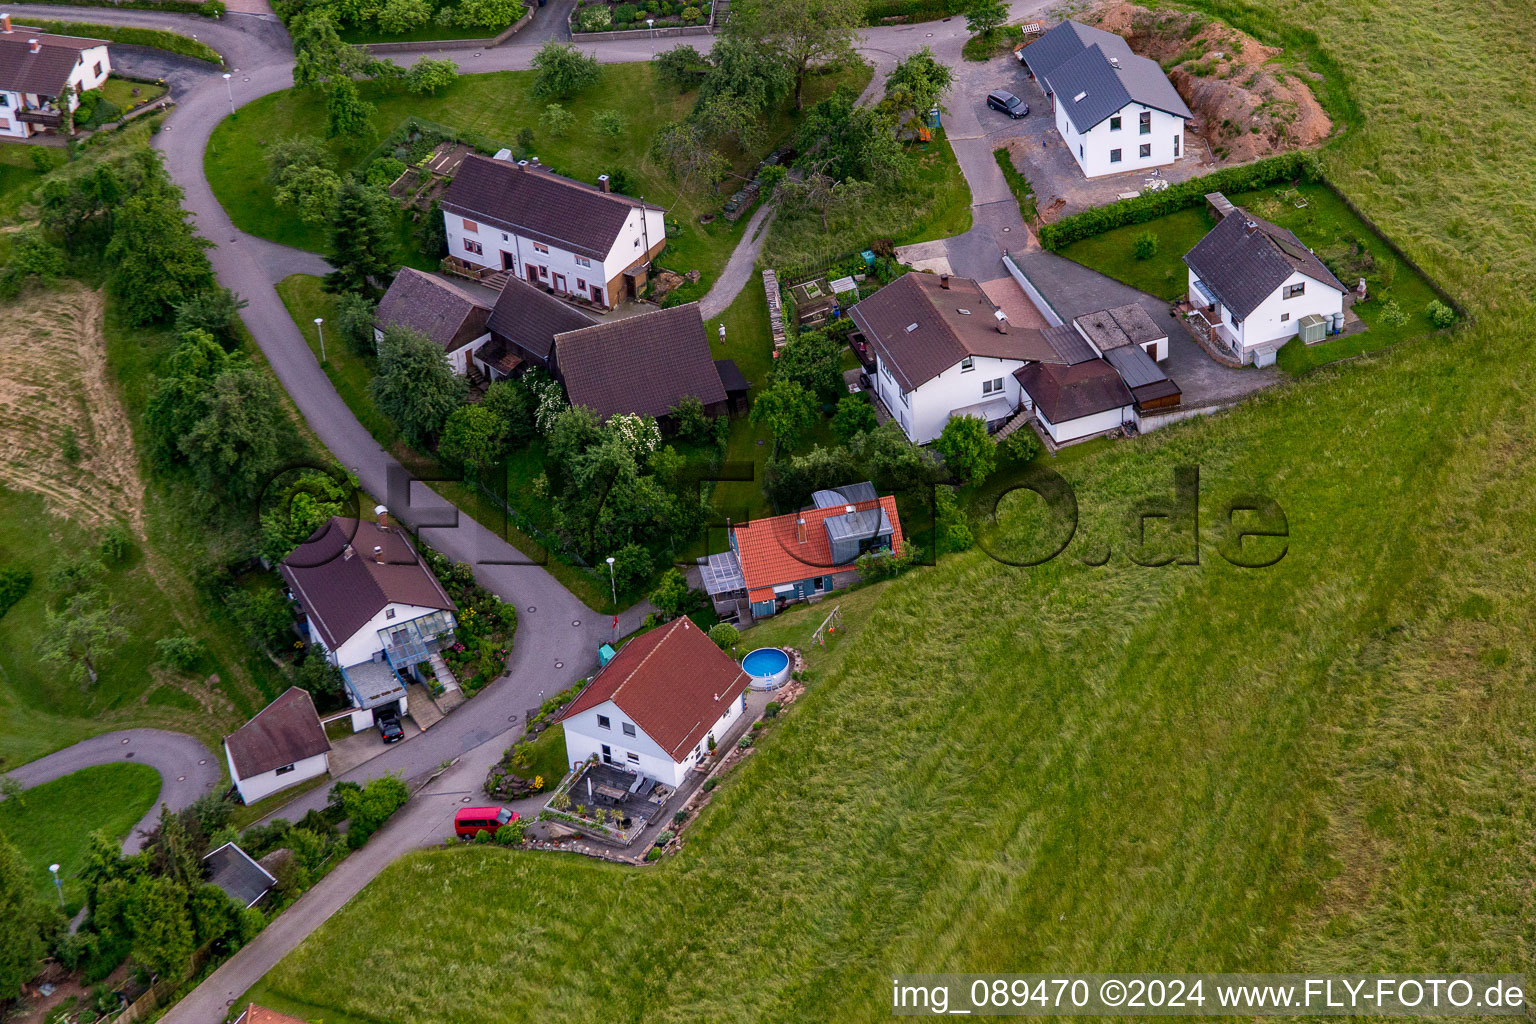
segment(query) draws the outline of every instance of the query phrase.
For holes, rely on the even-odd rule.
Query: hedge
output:
[[[1072,243],[1122,226],[1147,222],[1177,211],[1204,204],[1204,195],[1213,192],[1239,192],[1256,190],[1279,182],[1301,180],[1314,182],[1322,179],[1321,169],[1314,155],[1308,152],[1291,152],[1240,166],[1226,168],[1205,176],[1174,184],[1162,191],[1144,193],[1138,197],[1083,211],[1042,227],[1038,233],[1041,246],[1054,252]]]
[[[873,0],[867,5],[865,21],[869,25],[879,25],[898,18],[908,23],[942,19],[960,14],[966,6],[964,0]]]
[[[91,37],[128,45],[135,45],[158,49],[204,61],[219,66],[223,66],[223,59],[217,51],[203,42],[169,31],[134,27],[63,21],[48,21],[28,19],[27,26],[52,34]]]
[[[37,2],[70,6],[90,6],[112,8],[198,14],[209,18],[220,18],[227,11],[223,0],[207,0],[203,3],[198,0],[37,0]]]

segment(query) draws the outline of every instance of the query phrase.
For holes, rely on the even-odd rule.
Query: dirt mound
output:
[[[1097,26],[1125,37],[1134,52],[1158,61],[1195,116],[1201,132],[1218,161],[1236,163],[1319,144],[1331,133],[1332,124],[1301,74],[1273,63],[1281,51],[1264,45],[1225,24],[1189,12],[1148,10],[1130,3],[1114,3],[1097,12]]]

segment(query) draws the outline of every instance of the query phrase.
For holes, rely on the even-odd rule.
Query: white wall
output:
[[[279,775],[275,770],[259,774],[249,779],[241,779],[236,772],[232,757],[226,744],[225,749],[231,777],[243,801],[248,805],[256,802],[273,793],[324,774],[328,771],[328,754],[322,753],[296,762],[292,771]]]
[[[1239,324],[1234,321],[1230,310],[1223,304],[1219,305],[1221,321],[1242,345],[1244,362],[1252,359],[1254,348],[1289,339],[1297,333],[1299,319],[1313,313],[1328,317],[1343,311],[1343,293],[1332,286],[1295,271]],[[1205,309],[1206,299],[1194,288],[1199,276],[1191,269],[1188,273],[1190,302],[1199,309]],[[1298,283],[1304,284],[1303,294],[1287,299],[1283,298],[1286,287]]]
[[[4,126],[0,128],[0,134],[8,137],[23,138],[28,137],[30,126],[16,119],[15,113],[24,105],[22,94],[15,92],[0,92],[0,97],[4,97],[4,106],[0,108],[0,121],[4,121]]]
[[[79,62],[69,75],[68,84],[72,90],[77,86],[82,91],[88,91],[99,87],[106,81],[111,69],[107,45],[102,45],[81,51]]]
[[[1112,118],[1107,118],[1084,133],[1078,134],[1067,115],[1066,109],[1072,98],[1057,95],[1055,99],[1056,126],[1086,177],[1094,177],[1167,165],[1175,162],[1175,138],[1180,156],[1184,151],[1184,119],[1140,104],[1127,104],[1119,113],[1121,129],[1111,130]],[[1150,133],[1140,133],[1140,115],[1144,110],[1151,113]],[[1140,157],[1140,146],[1149,143],[1151,150],[1149,157]],[[1117,162],[1111,162],[1112,150],[1120,149],[1121,159]]]
[[[965,372],[958,363],[908,394],[906,403],[902,400],[900,387],[893,376],[887,376],[886,366],[877,351],[876,380],[881,398],[902,425],[910,440],[917,444],[928,444],[940,435],[954,410],[1000,398],[1016,410],[1020,399],[1020,386],[1012,373],[1023,365],[1022,361],[979,356],[974,358],[974,368]],[[1001,391],[983,395],[983,381],[1002,379],[1003,387]]]
[[[563,722],[568,758],[573,765],[595,756],[602,762],[602,745],[609,745],[612,762],[675,787],[680,784],[701,754],[708,754],[708,735],[694,749],[682,752],[682,761],[673,761],[672,756],[636,725],[635,736],[624,735],[623,724],[632,722],[611,699]],[[711,730],[717,741],[723,743],[727,729],[740,716],[740,696],[731,701],[722,701],[722,714]],[[605,730],[597,724],[598,716],[607,716],[611,727]],[[638,755],[638,763],[629,759],[630,753]]]
[[[1131,406],[1125,407],[1065,421],[1059,424],[1052,423],[1043,412],[1036,410],[1036,414],[1054,441],[1060,444],[1114,429],[1119,428],[1126,419],[1126,412]]]

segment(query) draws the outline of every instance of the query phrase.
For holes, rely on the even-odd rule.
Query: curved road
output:
[[[154,826],[162,803],[174,811],[179,811],[215,789],[222,777],[222,762],[198,740],[185,734],[154,729],[133,729],[108,733],[91,738],[7,772],[6,777],[28,789],[90,767],[130,761],[149,765],[159,772],[162,782],[159,795],[150,810],[137,824],[123,844],[124,853],[137,853],[143,844],[143,833]]]

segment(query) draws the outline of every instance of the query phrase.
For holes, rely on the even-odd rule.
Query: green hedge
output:
[[[167,51],[222,66],[223,60],[218,52],[203,42],[169,31],[134,27],[63,21],[47,21],[27,18],[26,25],[51,34],[92,37],[126,45],[138,45]]]
[[[900,18],[909,23],[943,19],[961,13],[965,6],[964,0],[871,0],[866,9],[866,24],[879,25],[890,19]]]
[[[1208,175],[1172,185],[1165,190],[1145,193],[1138,197],[1083,211],[1040,228],[1039,239],[1045,249],[1056,251],[1074,242],[1123,226],[1146,222],[1177,211],[1203,204],[1206,193],[1252,191],[1283,181],[1305,180],[1310,182],[1321,180],[1321,171],[1314,154],[1294,151],[1245,165],[1223,169]]]
[[[36,0],[36,2],[69,6],[88,6],[197,14],[212,18],[222,17],[226,9],[223,0],[207,0],[203,2],[196,0]]]

